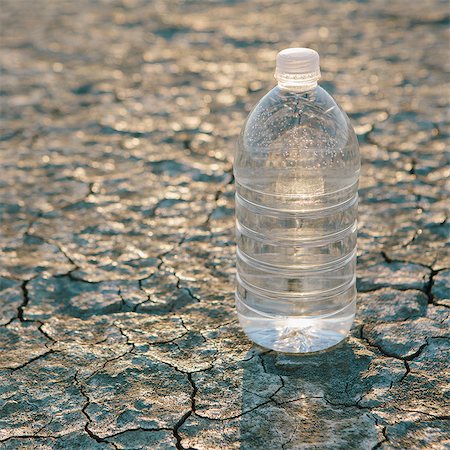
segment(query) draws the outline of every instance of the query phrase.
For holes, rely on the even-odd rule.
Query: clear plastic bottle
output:
[[[299,353],[318,351],[334,346],[346,337],[354,319],[356,294],[355,280],[358,185],[360,162],[358,142],[348,118],[332,97],[316,83],[320,77],[319,56],[314,50],[302,48],[285,49],[278,54],[275,76],[279,84],[262,98],[249,115],[239,138],[234,166],[236,194],[237,271],[236,304],[241,325],[248,336],[259,345],[282,352]]]

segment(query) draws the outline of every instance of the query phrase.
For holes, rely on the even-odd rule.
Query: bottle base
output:
[[[316,317],[312,316],[306,317],[286,317],[262,315],[248,308],[237,298],[237,305],[239,321],[246,335],[255,343],[265,348],[285,353],[308,353],[322,351],[335,346],[345,339],[352,325],[355,316],[356,306],[355,300],[339,311],[331,315]]]

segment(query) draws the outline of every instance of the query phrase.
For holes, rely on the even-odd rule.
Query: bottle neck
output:
[[[280,89],[298,92],[304,92],[312,90],[317,87],[317,83],[320,76],[320,72],[316,72],[303,74],[297,74],[283,73],[276,70],[275,77],[278,82],[278,85]]]

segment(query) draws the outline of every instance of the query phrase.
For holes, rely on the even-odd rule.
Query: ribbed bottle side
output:
[[[269,316],[327,316],[344,308],[354,300],[356,293],[355,284],[357,217],[357,183],[335,192],[309,197],[294,196],[280,198],[250,189],[236,182],[237,289],[235,296],[250,309]]]

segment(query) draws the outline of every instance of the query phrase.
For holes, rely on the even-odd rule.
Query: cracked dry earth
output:
[[[450,171],[446,145],[448,45],[448,5],[444,2],[375,0],[369,2],[331,1],[274,2],[50,1],[3,0],[1,10],[2,78],[0,289],[0,448],[5,449],[407,449],[442,449],[450,447],[449,322],[448,192],[445,183]],[[332,92],[353,120],[361,145],[362,159],[358,280],[360,308],[349,340],[325,354],[292,357],[255,348],[240,331],[233,308],[234,246],[232,156],[234,140],[251,106],[272,84],[275,52],[292,44],[315,47],[322,55],[323,85]]]

